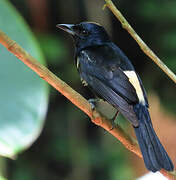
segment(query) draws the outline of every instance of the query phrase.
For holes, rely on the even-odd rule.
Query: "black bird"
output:
[[[75,50],[75,62],[82,81],[84,85],[88,85],[93,91],[93,92],[113,106],[127,119],[131,122],[134,128],[135,132],[143,157],[147,169],[153,172],[159,171],[162,168],[168,171],[173,171],[174,167],[167,153],[164,149],[153,128],[150,116],[148,110],[149,105],[148,104],[146,93],[142,84],[141,80],[135,70],[133,66],[129,60],[126,56],[110,39],[107,33],[104,28],[100,25],[96,23],[90,22],[83,22],[79,24],[58,24],[57,27],[62,29],[72,35],[76,47]]]

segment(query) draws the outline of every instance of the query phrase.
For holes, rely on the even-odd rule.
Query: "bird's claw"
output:
[[[95,110],[96,106],[96,102],[99,100],[95,99],[92,98],[88,100],[89,104],[91,105],[91,109],[94,110]]]
[[[112,128],[111,126],[110,131],[114,129],[116,125],[115,122],[115,120],[118,115],[119,112],[118,109],[114,116],[109,120],[111,120]]]

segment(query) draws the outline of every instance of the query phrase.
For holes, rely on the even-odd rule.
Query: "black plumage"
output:
[[[61,24],[57,26],[71,34],[74,40],[76,48],[75,51],[75,63],[77,67],[80,74],[81,79],[83,83],[87,85],[100,97],[112,105],[119,111],[131,122],[134,128],[136,135],[144,160],[146,166],[149,170],[154,172],[158,171],[163,168],[168,171],[172,171],[174,168],[172,163],[168,155],[161,144],[153,128],[148,109],[148,103],[146,94],[144,88],[140,79],[138,75],[135,71],[133,66],[129,60],[121,50],[113,43],[111,41],[108,35],[103,27],[96,23],[83,22],[75,25]]]

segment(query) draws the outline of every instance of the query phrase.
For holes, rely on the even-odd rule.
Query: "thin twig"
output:
[[[119,140],[127,149],[134,153],[141,158],[142,158],[141,152],[140,151],[135,141],[131,138],[118,126],[112,127],[111,121],[102,116],[99,112],[95,111],[97,110],[92,111],[91,107],[88,101],[64,82],[56,76],[44,66],[41,64],[34,58],[29,54],[20,46],[14,41],[9,38],[6,34],[1,31],[0,32],[0,43],[7,48],[8,52],[9,51],[25,64],[37,74],[44,80],[47,82],[62,94],[68,99],[76,106],[89,116],[93,123],[94,123],[99,126],[100,126],[106,130]],[[173,179],[174,176],[170,174],[164,170],[161,170],[160,172],[171,179]]]
[[[105,0],[106,4],[105,4],[104,8],[107,7],[109,8],[121,23],[123,28],[127,30],[129,34],[133,37],[145,54],[153,60],[167,75],[176,83],[176,75],[161,61],[156,55],[146,44],[139,36],[127,21],[121,13],[116,7],[111,0]]]

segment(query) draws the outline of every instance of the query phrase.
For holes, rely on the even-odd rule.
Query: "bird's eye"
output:
[[[79,25],[76,25],[73,27],[74,31],[78,34],[76,35],[87,36],[89,33],[86,29],[85,30],[83,26]]]
[[[89,34],[88,31],[87,32],[84,28],[81,33],[82,35],[87,36]]]

